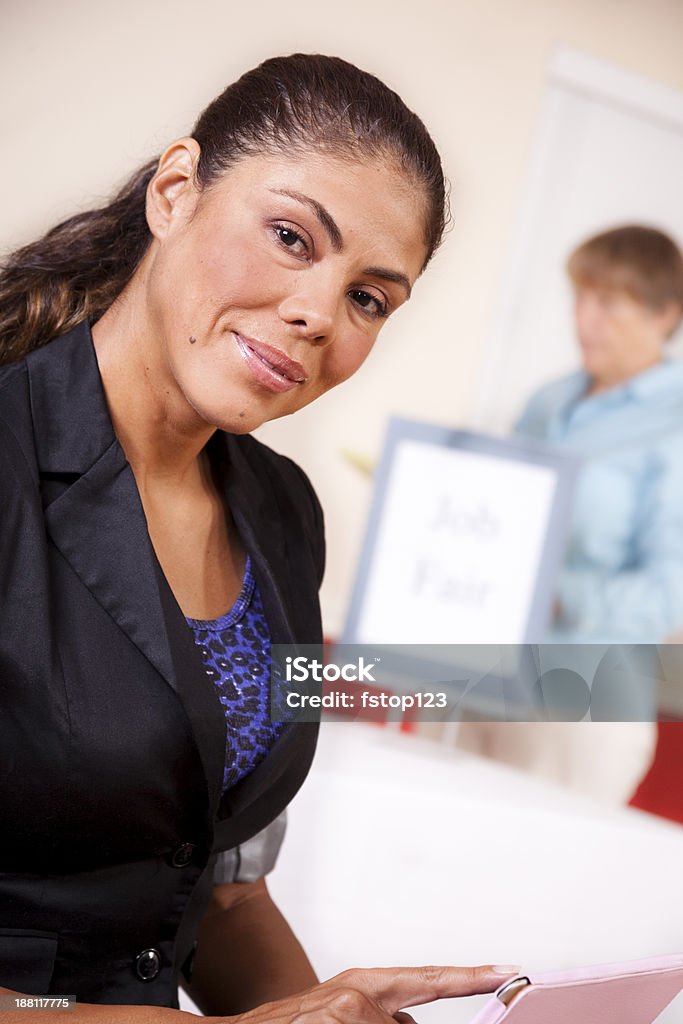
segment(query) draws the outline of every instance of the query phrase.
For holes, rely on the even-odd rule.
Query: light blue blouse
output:
[[[583,397],[590,380],[583,370],[549,384],[533,394],[515,428],[517,434],[544,440],[581,455],[585,460],[579,477],[568,549],[558,589],[562,612],[546,640],[555,643],[660,643],[668,633],[683,628],[683,362],[669,358],[621,385],[589,397]]]

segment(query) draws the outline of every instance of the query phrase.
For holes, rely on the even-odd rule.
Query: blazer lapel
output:
[[[27,360],[37,456],[43,486],[46,528],[51,539],[95,598],[175,689],[176,685],[154,573],[153,552],[134,476],[112,428],[88,324],[83,323],[68,334],[31,353]]]
[[[272,644],[296,644],[292,615],[296,606],[290,585],[285,530],[275,494],[261,476],[257,476],[246,455],[238,436],[217,432],[209,443],[211,460],[240,536],[251,555],[256,579],[264,605]],[[268,755],[247,775],[230,788],[221,798],[217,815],[214,850],[226,849],[243,841],[265,826],[289,801],[305,778],[315,749],[318,724],[294,720],[285,724],[281,734]]]
[[[156,557],[133,472],[113,431],[88,323],[83,323],[67,334],[28,355],[32,414],[48,535],[87,589],[178,695],[188,716],[206,779],[208,823],[211,828],[220,797],[226,738],[225,723],[215,688],[207,676],[200,655]]]

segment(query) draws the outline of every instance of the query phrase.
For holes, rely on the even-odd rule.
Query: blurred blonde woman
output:
[[[565,565],[559,580],[554,619],[545,641],[555,647],[546,650],[544,669],[571,666],[590,682],[608,645],[657,645],[683,625],[683,363],[668,354],[667,346],[683,315],[683,256],[674,241],[659,229],[637,225],[614,228],[588,239],[571,254],[567,266],[574,293],[576,331],[582,365],[579,370],[541,388],[529,400],[515,428],[518,434],[548,442],[577,454],[583,459]],[[617,802],[627,801],[650,765],[656,742],[656,726],[650,721],[561,724],[462,725],[458,744]],[[646,675],[656,676],[658,665],[639,660]],[[632,684],[647,686],[635,673]]]

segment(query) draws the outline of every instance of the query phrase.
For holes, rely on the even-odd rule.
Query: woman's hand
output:
[[[506,977],[514,977],[519,969],[515,967],[455,967],[426,966],[407,968],[349,969],[331,979],[288,998],[265,1004],[245,1013],[230,1017],[206,1017],[213,1024],[326,1024],[411,1024],[411,1015],[401,1012],[403,1008],[426,1003],[439,999],[492,992],[500,986]]]

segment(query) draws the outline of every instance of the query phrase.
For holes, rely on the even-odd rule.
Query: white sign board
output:
[[[554,583],[563,554],[574,463],[548,449],[402,420],[392,420],[378,474],[372,510],[344,638],[345,642],[376,644],[513,644],[539,641],[550,612]]]

